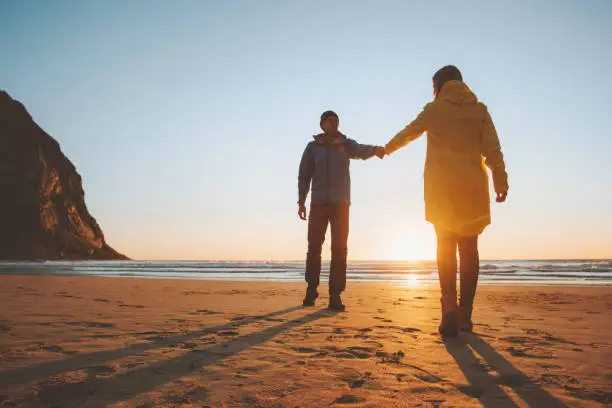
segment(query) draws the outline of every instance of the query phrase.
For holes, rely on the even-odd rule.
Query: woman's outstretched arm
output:
[[[426,105],[419,115],[413,121],[397,134],[386,144],[385,148],[386,154],[390,154],[411,142],[421,136],[427,129],[425,117],[429,105]]]

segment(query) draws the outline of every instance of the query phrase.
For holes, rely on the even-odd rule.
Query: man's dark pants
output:
[[[306,272],[305,276],[309,291],[315,291],[319,284],[321,269],[321,253],[328,225],[331,225],[331,250],[332,254],[330,267],[329,290],[330,295],[338,295],[345,290],[346,284],[347,258],[347,245],[349,230],[349,202],[345,202],[338,204],[311,204],[308,226],[308,250],[306,264]]]

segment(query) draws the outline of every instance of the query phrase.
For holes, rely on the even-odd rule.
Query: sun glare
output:
[[[418,279],[417,275],[408,275],[405,280],[405,283],[412,286],[418,284]]]
[[[385,248],[381,248],[381,253],[385,254],[384,259],[399,261],[414,261],[431,260],[435,259],[435,241],[430,241],[430,236],[405,235],[394,240],[386,242]]]

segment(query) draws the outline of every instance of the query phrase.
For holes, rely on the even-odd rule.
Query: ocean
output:
[[[0,274],[53,275],[74,275],[93,276],[227,280],[247,281],[300,282],[304,280],[304,261],[52,261],[30,262],[10,262],[2,261],[0,265]],[[557,284],[612,285],[612,260],[505,260],[503,261],[481,261],[480,282],[486,284],[521,284],[534,285],[538,284],[553,285]],[[415,283],[437,282],[437,269],[434,261],[349,261],[348,274],[348,281]],[[323,262],[322,280],[327,280],[329,263]]]

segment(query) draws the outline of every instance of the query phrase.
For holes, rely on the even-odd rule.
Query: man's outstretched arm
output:
[[[384,157],[384,148],[380,146],[376,146],[360,144],[352,139],[348,139],[346,144],[347,152],[350,158],[355,159],[360,159],[365,160],[370,158],[375,155],[380,158]]]

